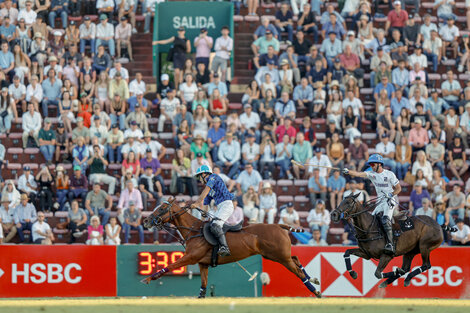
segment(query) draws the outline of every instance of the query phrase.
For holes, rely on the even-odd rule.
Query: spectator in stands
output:
[[[266,31],[268,30],[272,33],[275,38],[279,40],[280,31],[278,31],[276,26],[270,23],[270,19],[266,16],[262,16],[264,17],[261,17],[261,23],[256,29],[253,35],[254,40],[255,40],[266,35]]]
[[[115,43],[114,39],[115,35],[114,26],[110,23],[108,23],[108,16],[105,14],[100,14],[100,23],[96,27],[96,41],[95,39],[96,48],[94,49],[98,50],[98,47],[102,46],[107,46],[109,50],[109,54],[113,57],[115,56]]]
[[[395,173],[396,171],[395,155],[396,147],[395,149],[395,144],[389,140],[389,136],[387,133],[383,133],[380,137],[381,138],[381,142],[376,145],[375,149],[377,153],[381,154],[384,158],[384,166],[390,168],[391,171]]]
[[[128,243],[130,238],[130,230],[137,230],[139,234],[139,242],[144,244],[144,230],[141,224],[141,214],[135,203],[132,199],[129,202],[129,206],[124,212],[124,219],[125,221],[123,225],[123,229],[125,237],[125,243]]]
[[[417,181],[416,183],[415,181],[414,187],[410,195],[410,199],[409,203],[408,208],[410,215],[415,215],[414,211],[420,208],[421,208],[422,200],[426,199],[430,200],[431,198],[427,190],[428,189],[423,188],[423,186],[421,182]]]
[[[54,181],[50,172],[49,168],[45,165],[41,165],[41,169],[36,175],[35,179],[38,185],[38,191],[37,195],[39,204],[40,211],[49,212],[53,209],[52,197],[53,197],[52,189],[52,185]]]
[[[170,88],[167,92],[167,97],[163,99],[160,105],[160,114],[158,124],[158,132],[163,132],[164,128],[164,124],[166,120],[172,121],[176,115],[177,113],[177,109],[180,105],[180,103],[179,99],[175,97],[175,90],[171,89]]]
[[[147,132],[149,128],[148,123],[148,119],[144,111],[143,110],[144,108],[142,104],[136,103],[134,106],[134,111],[131,111],[127,116],[125,122],[125,127],[128,128],[132,128],[132,123],[135,122],[136,127],[143,132]],[[141,99],[137,101],[141,101],[143,97],[140,93],[137,97]],[[142,137],[138,138],[141,139]]]
[[[454,107],[457,112],[459,111],[459,104],[458,102],[460,94],[462,89],[460,83],[456,80],[454,80],[454,74],[452,70],[447,71],[447,78],[448,79],[443,82],[442,81],[441,89],[444,100],[446,101],[448,105]]]
[[[147,0],[149,1],[145,1],[143,6],[142,7],[142,14],[143,14],[145,18],[144,23],[144,33],[146,33],[146,34],[150,32],[150,24],[151,20],[155,15],[155,4],[156,6],[159,2],[163,2],[160,0]],[[137,8],[134,4],[134,9],[136,10]]]
[[[457,232],[451,234],[452,238],[452,242],[451,240],[452,245],[457,246],[470,246],[470,227],[464,223],[463,219],[458,218],[456,221],[457,228]]]
[[[73,165],[73,173],[70,184],[70,190],[68,194],[69,203],[73,200],[81,197],[82,203],[84,203],[87,195],[88,189],[88,181],[85,175],[82,174],[82,169],[79,165],[75,165],[74,167]]]
[[[103,190],[102,190],[99,182],[93,182],[93,190],[87,193],[85,204],[86,213],[89,220],[91,216],[102,216],[102,225],[106,225],[109,219],[113,201],[110,195]],[[106,207],[106,200],[109,203]]]
[[[0,221],[1,225],[0,226],[2,228],[1,235],[8,233],[4,239],[3,238],[3,243],[7,243],[13,239],[17,232],[16,224],[14,223],[15,219],[15,207],[12,207],[9,205],[10,201],[7,196],[2,194],[0,210]]]
[[[455,2],[451,0],[436,0],[434,3],[434,9],[437,9],[437,16],[442,19],[445,21],[443,22],[447,22],[450,20],[454,20],[458,17],[452,12],[453,10],[454,5],[455,7]]]
[[[327,155],[333,167],[337,167],[341,169],[341,171],[344,166],[344,157],[345,159],[344,147],[339,138],[339,134],[335,132],[332,136],[330,142],[326,145],[326,149]]]
[[[110,195],[114,195],[116,182],[115,178],[107,174],[105,169],[109,162],[104,158],[104,153],[101,149],[99,145],[94,145],[93,148],[94,153],[88,160],[87,162],[90,168],[90,173],[89,180],[93,185],[103,183],[108,185],[108,192]],[[103,218],[103,225],[106,225],[107,219]]]
[[[32,224],[37,220],[37,214],[36,209],[33,204],[28,202],[29,198],[27,194],[22,194],[20,199],[20,203],[14,210],[14,222],[21,242],[25,241],[23,230],[27,230],[31,231]]]
[[[412,175],[416,175],[418,170],[422,170],[423,172],[423,176],[429,181],[433,180],[432,179],[432,167],[430,162],[426,159],[426,155],[424,151],[425,150],[419,150],[417,154],[416,160],[413,164],[412,169]]]
[[[342,44],[341,40],[337,38],[337,33],[334,31],[330,30],[328,33],[328,38],[324,39],[321,46],[320,50],[324,55],[327,60],[328,65],[330,68],[333,64],[333,60],[337,57],[342,53]]]
[[[297,228],[301,227],[300,224],[299,216],[297,212],[294,208],[294,206],[293,202],[290,202],[281,210],[280,215],[279,224],[284,224],[292,227]]]
[[[296,141],[292,149],[292,158],[297,162],[301,164],[305,164],[309,160],[312,158],[312,148],[309,143],[309,142],[305,140],[305,137],[303,133],[299,132],[296,136]],[[297,164],[293,164],[293,169],[296,179],[300,179],[300,168]],[[308,175],[308,171],[305,171],[304,177],[306,178]],[[283,142],[285,147],[286,144]]]
[[[446,211],[449,212],[450,216],[458,215],[458,218],[463,220],[465,217],[465,195],[461,190],[461,186],[458,184],[454,184],[453,189],[453,190],[445,195],[442,199],[445,202],[449,201],[448,202]]]
[[[143,200],[143,207],[146,211],[148,207],[148,199],[155,199],[157,204],[160,204],[161,199],[163,195],[162,185],[157,177],[161,178],[160,174],[155,175],[151,165],[146,165],[144,170],[142,174],[140,175],[138,183],[139,187]],[[191,189],[189,189],[191,196]]]
[[[36,22],[37,13],[33,10],[33,1],[31,0],[27,0],[24,7],[20,10],[16,20],[19,20],[24,19],[27,27],[29,27]],[[51,27],[54,28],[53,24],[50,23]],[[15,24],[13,20],[11,24]],[[63,28],[66,28],[66,23],[65,25]],[[50,6],[53,7],[54,10],[54,6]]]
[[[113,79],[109,82],[108,95],[108,99],[110,99],[117,93],[124,99],[129,99],[129,93],[128,84],[123,78],[122,80],[122,76],[120,72],[116,72],[116,73]]]
[[[135,17],[134,13],[129,9],[131,18],[131,24],[129,24],[126,16],[120,17],[120,23],[116,27],[115,31],[115,35],[117,54],[117,58],[120,59],[121,57],[121,45],[127,46],[127,52],[129,56],[129,60],[132,62],[133,58],[131,38],[132,36],[133,30],[131,25],[133,25],[136,33],[135,24]],[[122,0],[121,5],[129,1]],[[114,55],[110,52],[112,56]],[[121,16],[121,9],[120,14]],[[111,47],[110,50],[111,52]]]
[[[426,146],[426,152],[427,158],[431,163],[432,168],[436,167],[439,169],[442,175],[445,175],[444,165],[445,151],[444,145],[440,144],[439,141],[438,137],[432,134],[431,139],[431,143]]]
[[[11,22],[11,23],[16,25],[18,16],[18,9],[14,7],[18,5],[15,2],[15,6],[13,6],[13,4],[12,0],[7,0],[3,2],[2,8],[0,11],[0,16],[4,17],[6,16],[10,16]],[[24,2],[23,7],[25,4]]]
[[[120,236],[121,231],[121,227],[118,223],[117,225],[117,220],[114,216],[110,218],[110,223],[106,224],[105,228],[106,236],[105,244],[110,245],[120,245],[121,241]]]
[[[390,140],[390,142],[394,142],[395,137],[396,133],[396,125],[393,118],[392,114],[392,110],[390,106],[387,106],[385,109],[384,114],[380,115],[377,121],[377,132],[380,138],[383,134],[387,134]]]
[[[125,220],[124,214],[124,210],[132,206],[129,203],[133,202],[137,210],[142,210],[143,208],[141,195],[140,191],[136,188],[132,179],[128,179],[125,183],[127,188],[122,189],[119,201],[117,207],[118,215],[118,219],[122,226]]]
[[[262,178],[259,172],[255,169],[251,163],[247,163],[245,166],[245,170],[241,172],[236,180],[237,183],[236,186],[239,197],[248,190],[248,187],[251,186],[255,189],[256,193],[261,188],[262,184]]]
[[[238,202],[237,200],[233,200],[234,210],[231,216],[227,219],[226,223],[230,225],[235,225],[242,224],[244,220],[244,213],[242,208],[238,206]]]
[[[276,102],[275,109],[276,117],[279,118],[287,118],[285,117],[295,118],[296,110],[294,102],[290,98],[289,100],[289,95],[286,91],[281,93],[281,98]]]
[[[388,32],[390,37],[392,33],[392,31],[396,29],[400,31],[401,34],[403,34],[403,30],[405,26],[408,19],[408,14],[404,9],[404,7],[402,10],[402,5],[400,1],[399,0],[395,0],[393,3],[394,10],[390,10],[387,17],[387,21],[385,27],[385,32]]]
[[[20,194],[16,188],[13,180],[7,180],[5,185],[1,191],[2,197],[5,197],[9,199],[9,207],[11,208],[15,208],[20,202]]]
[[[396,145],[395,161],[397,178],[400,180],[404,180],[408,171],[408,170],[411,165],[412,149],[410,145],[408,144],[408,140],[407,136],[401,136],[400,140],[400,144]]]
[[[437,30],[433,29],[431,31],[431,35],[429,39],[425,39],[423,43],[424,54],[427,56],[428,61],[431,61],[433,64],[433,72],[437,72],[438,65],[441,61],[442,55],[442,49],[443,43],[441,39],[438,35]],[[459,66],[459,70],[460,72],[464,69]]]
[[[348,167],[353,167],[353,166],[359,170],[363,169],[365,165],[365,161],[368,159],[369,155],[368,150],[368,146],[364,143],[361,141],[361,137],[359,136],[355,136],[352,143],[348,146],[348,151],[346,160],[348,165]]]
[[[24,101],[24,105],[22,102],[22,111],[25,112],[27,107],[26,103],[32,103],[35,111],[39,111],[39,103],[41,103],[43,96],[43,90],[41,84],[39,84],[39,79],[37,75],[32,75],[31,77],[31,81],[26,90],[26,101]]]
[[[64,168],[62,165],[58,165],[56,168],[55,185],[56,189],[57,201],[59,205],[59,211],[63,211],[64,207],[64,205],[67,199],[67,195],[69,191],[70,180],[69,177],[64,170]]]
[[[293,175],[290,171],[290,166],[291,162],[290,161],[292,157],[293,145],[290,141],[291,137],[287,133],[282,136],[282,142],[276,143],[276,163],[280,168],[280,172],[279,176],[281,179],[286,177],[287,174],[288,179],[293,179]]]
[[[442,41],[442,58],[444,61],[447,60],[446,51],[447,47],[451,47],[453,52],[453,59],[456,59],[458,55],[459,41],[458,39],[459,35],[459,29],[454,25],[455,21],[455,18],[449,18],[444,26],[440,28],[439,33],[441,37]]]
[[[294,12],[294,15],[299,15],[297,23],[297,29],[301,29],[306,33],[313,33],[313,42],[316,43],[318,42],[318,32],[317,19],[316,19],[318,15],[316,14],[318,13],[313,10],[311,10],[311,6],[308,2],[303,5],[303,10],[299,14],[295,14],[295,10],[293,5],[292,7]]]
[[[44,118],[44,127],[40,130],[38,134],[39,148],[45,159],[47,164],[48,165],[52,164],[52,159],[54,155],[55,149],[55,142],[56,138],[55,133],[51,128],[51,122],[49,118]]]
[[[96,44],[96,50],[97,52],[93,58],[92,70],[96,71],[97,74],[100,75],[100,80],[108,80],[107,73],[110,69],[112,64],[111,56],[105,51],[105,46],[101,44],[100,45]],[[100,94],[98,87],[100,81],[98,81],[96,89],[97,95],[103,102],[106,98],[105,94]]]
[[[423,198],[421,204],[422,202],[422,206],[415,211],[415,215],[424,215],[428,216],[432,218],[435,214],[433,209],[431,206],[431,201],[427,198]]]
[[[275,193],[273,192],[271,184],[269,182],[265,182],[259,195],[259,211],[257,223],[264,223],[265,217],[267,215],[267,224],[274,224],[274,219],[277,213],[277,198]]]
[[[111,164],[115,163],[115,160],[117,160],[117,164],[122,163],[122,155],[121,151],[124,140],[124,136],[122,131],[118,129],[118,124],[113,123],[112,127],[112,131],[108,133],[107,139],[107,143],[108,159]]]
[[[258,168],[258,164],[260,156],[260,151],[259,146],[255,141],[255,135],[248,133],[245,135],[246,141],[242,147],[242,165],[244,166],[249,163],[253,166],[256,171]]]
[[[222,81],[225,82],[226,80],[226,74],[228,63],[229,58],[230,60],[230,54],[233,49],[233,39],[229,37],[229,29],[227,26],[223,26],[221,30],[222,35],[216,39],[214,49],[215,53],[215,57],[212,61],[211,70],[214,73],[218,73],[219,69],[221,71]]]
[[[202,27],[204,28],[201,28],[199,36],[197,36],[194,40],[194,45],[196,49],[195,59],[196,65],[196,66],[200,63],[204,63],[206,69],[208,67],[209,63],[209,58],[211,50],[213,46],[213,38],[210,36],[208,36],[207,27]]]
[[[324,200],[318,199],[315,204],[314,203],[315,208],[311,209],[307,218],[307,222],[309,223],[309,227],[313,233],[316,231],[320,231],[321,239],[326,241],[327,235],[329,229],[330,219],[330,214],[328,210],[326,210]]]
[[[87,162],[90,156],[89,152],[86,146],[85,145],[85,141],[83,137],[79,137],[77,140],[77,145],[73,148],[72,155],[73,159],[73,163],[74,167],[76,165],[80,166],[82,173],[83,171],[84,173],[88,166],[87,167]]]
[[[395,68],[392,72],[392,82],[395,88],[396,92],[399,90],[406,95],[408,94],[409,76],[409,72],[405,67],[405,61],[401,59],[398,63],[398,67]],[[397,97],[397,94],[395,94],[395,97]],[[401,94],[400,97],[401,99]]]
[[[258,195],[255,191],[253,186],[249,186],[247,190],[243,195],[241,198],[242,198],[243,202],[243,210],[244,214],[248,219],[248,223],[252,224],[253,223],[257,223],[258,221],[259,212],[260,210],[258,209],[259,203],[259,199]]]
[[[335,209],[338,204],[342,201],[345,188],[346,181],[344,177],[340,176],[340,172],[338,170],[334,170],[333,175],[328,178],[327,183],[330,205],[333,211]]]
[[[282,41],[282,32],[287,32],[288,34],[288,40],[286,44],[291,45],[293,41],[293,15],[292,11],[289,10],[289,4],[287,3],[282,3],[281,6],[280,10],[277,11],[275,15],[276,18],[275,23],[277,31],[279,35],[278,39]]]
[[[446,101],[439,97],[439,93],[437,89],[436,88],[432,88],[430,94],[431,92],[431,97],[428,98],[425,103],[425,110],[430,118],[434,117],[438,119],[443,121],[445,118],[443,114],[443,112],[448,110],[449,107]],[[445,142],[445,137],[444,140]]]
[[[423,128],[421,119],[415,119],[413,127],[410,131],[408,136],[409,144],[412,146],[413,152],[424,150],[426,145],[429,143],[429,139],[428,134],[425,128]]]
[[[37,216],[37,220],[32,226],[31,230],[32,242],[36,244],[47,245],[51,245],[55,238],[50,226],[44,221],[45,217],[45,216],[44,212],[39,212]]]
[[[246,2],[248,10],[248,16],[255,16],[257,15],[257,11],[259,4],[260,1],[258,0],[247,0]]]
[[[462,144],[460,134],[454,134],[453,139],[453,143],[448,146],[448,167],[451,171],[455,178],[452,178],[463,182],[462,176],[466,173],[469,167],[466,161],[466,156],[465,149]]]
[[[69,11],[69,1],[67,0],[51,0],[51,5],[49,13],[49,24],[54,30],[55,26],[55,21],[56,17],[60,17],[62,21],[62,27],[63,29],[67,28],[68,17]],[[28,9],[28,4],[26,4],[26,8]],[[33,6],[31,2],[30,7]]]
[[[91,54],[92,58],[93,58],[95,54],[96,49],[95,51],[96,45],[95,47],[96,29],[96,24],[92,23],[90,18],[89,16],[85,16],[84,18],[84,22],[79,26],[80,40],[80,52],[84,57],[85,55],[85,49],[86,45],[89,45],[91,50]]]
[[[37,184],[31,172],[31,168],[27,165],[26,164],[23,168],[23,174],[19,177],[18,182],[18,189],[22,194],[26,194],[31,200],[31,202],[35,202],[36,198],[37,190]]]
[[[91,217],[90,225],[87,227],[88,237],[87,241],[86,242],[87,245],[103,245],[103,227],[98,216],[97,217],[96,215]]]
[[[60,99],[61,93],[61,89],[63,85],[61,80],[56,77],[56,71],[52,68],[47,71],[48,78],[42,82],[42,87],[44,96],[42,103],[42,109],[44,117],[48,117],[48,108],[51,106],[59,107],[58,106]],[[51,57],[48,61],[53,60],[54,57]]]

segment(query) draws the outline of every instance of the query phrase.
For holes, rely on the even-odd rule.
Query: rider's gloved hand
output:
[[[344,175],[349,175],[349,169],[345,168],[344,168],[342,172]]]

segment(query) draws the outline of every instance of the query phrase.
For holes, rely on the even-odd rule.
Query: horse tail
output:
[[[304,232],[304,229],[300,228],[294,228],[290,226],[282,224],[279,224],[279,226],[283,229],[287,230],[287,231],[295,233],[299,233]]]

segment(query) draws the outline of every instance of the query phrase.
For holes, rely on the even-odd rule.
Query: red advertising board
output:
[[[1,245],[0,250],[0,298],[7,297],[63,297],[116,296],[116,248],[112,246],[27,246],[23,245],[19,246]]]
[[[461,299],[470,297],[470,248],[439,248],[431,253],[431,269],[414,277],[409,287],[404,287],[404,277],[399,279],[384,289],[378,287],[381,281],[374,276],[375,269],[378,262],[373,260],[364,260],[351,255],[352,268],[359,274],[356,280],[352,279],[346,269],[343,256],[346,247],[292,247],[292,255],[297,255],[311,277],[317,277],[320,281],[320,289],[324,296],[370,297],[389,298],[429,298],[433,297]],[[269,274],[271,281],[269,285],[263,287],[263,296],[311,296],[311,294],[298,278],[279,264],[263,259],[263,271]],[[385,271],[392,271],[397,267],[401,267],[403,257],[397,257],[390,262]],[[418,254],[412,262],[412,269],[421,266],[421,258]]]

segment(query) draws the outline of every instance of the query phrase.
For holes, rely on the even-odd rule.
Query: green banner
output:
[[[231,38],[234,38],[233,17],[233,4],[229,2],[203,2],[193,1],[191,2],[166,2],[158,3],[155,10],[154,35],[153,40],[163,40],[177,35],[177,29],[182,26],[186,28],[186,32],[185,36],[190,40],[193,48],[194,38],[198,36],[201,28],[205,27],[208,31],[208,35],[214,39],[214,45],[216,39],[221,35],[220,31],[223,26],[229,26]],[[159,56],[159,52],[166,52],[171,48],[171,44],[154,46],[154,74],[157,75],[160,61]]]
[[[199,265],[194,265],[186,268],[178,269],[147,285],[141,284],[140,280],[168,264],[176,260],[184,254],[182,246],[166,245],[126,245],[117,247],[117,262],[118,280],[117,296],[198,296],[200,286]],[[256,295],[261,296],[262,287],[258,276],[254,281],[248,282],[249,276],[235,263],[209,268],[207,294],[209,298],[211,294],[215,296],[238,297],[252,297]],[[261,256],[254,256],[240,262],[251,274],[262,271],[262,263]]]

